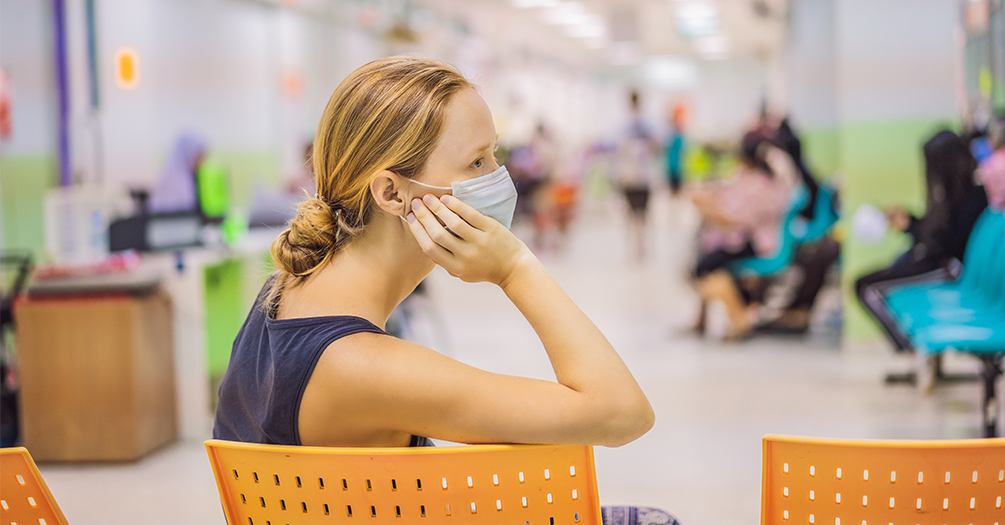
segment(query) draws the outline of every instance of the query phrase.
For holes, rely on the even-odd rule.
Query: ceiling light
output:
[[[552,7],[558,4],[558,0],[510,0],[510,3],[513,7],[525,9],[536,8],[543,8]]]
[[[693,42],[695,50],[702,58],[710,60],[717,60],[729,58],[731,45],[729,39],[723,35],[716,35],[697,39]]]
[[[645,77],[651,82],[663,87],[680,89],[691,87],[697,83],[698,73],[695,63],[691,60],[680,57],[670,56],[654,56],[647,59],[643,67]]]
[[[553,7],[547,8],[541,11],[541,19],[546,23],[556,25],[564,25],[582,23],[588,21],[589,15],[583,5],[576,1],[563,2]]]
[[[696,38],[711,35],[717,32],[722,27],[718,8],[711,2],[703,2],[693,1],[686,3],[680,3],[675,10],[675,20],[678,31],[684,36],[690,38]]]

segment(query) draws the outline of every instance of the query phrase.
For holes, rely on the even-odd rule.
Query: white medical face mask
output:
[[[517,198],[517,192],[514,184],[505,166],[501,166],[490,174],[471,179],[451,183],[450,187],[435,186],[409,179],[413,183],[426,187],[439,190],[450,190],[452,195],[481,213],[496,220],[509,229],[514,215]]]

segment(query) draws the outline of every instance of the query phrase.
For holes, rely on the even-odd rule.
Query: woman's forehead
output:
[[[475,153],[477,149],[484,145],[494,143],[496,136],[495,128],[489,108],[479,94],[473,89],[463,89],[454,95],[447,106],[444,116],[444,125],[441,133],[440,144],[446,147],[451,154],[465,155]]]

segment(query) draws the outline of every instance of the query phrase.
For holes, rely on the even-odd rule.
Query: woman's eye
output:
[[[478,159],[472,165],[472,167],[476,168],[481,168],[483,164],[483,159]]]

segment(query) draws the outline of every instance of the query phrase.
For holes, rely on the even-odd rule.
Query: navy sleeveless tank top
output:
[[[299,409],[306,386],[321,355],[331,343],[343,337],[362,332],[387,333],[367,320],[353,316],[333,316],[275,320],[263,305],[272,281],[271,277],[262,290],[235,340],[229,364],[220,388],[213,433],[215,439],[268,444],[301,445],[298,424]],[[410,446],[428,446],[432,444],[425,438],[413,436]]]

